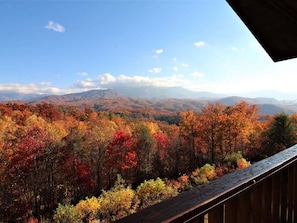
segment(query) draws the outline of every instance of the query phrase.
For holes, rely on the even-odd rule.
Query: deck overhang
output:
[[[229,4],[256,38],[272,59],[275,62],[297,57],[297,0],[226,0]]]

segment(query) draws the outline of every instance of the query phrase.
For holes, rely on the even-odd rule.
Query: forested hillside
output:
[[[150,114],[168,114],[173,115],[186,110],[191,110],[198,112],[209,103],[219,103],[228,106],[233,106],[243,101],[250,105],[256,104],[261,114],[266,115],[272,115],[283,112],[287,114],[294,114],[297,110],[295,100],[284,100],[280,101],[273,98],[269,98],[261,97],[251,98],[235,96],[227,96],[216,94],[209,92],[196,92],[177,87],[118,87],[114,89],[102,89],[92,90],[75,93],[60,95],[49,95],[27,94],[23,94],[15,92],[6,92],[0,91],[0,102],[19,101],[25,102],[31,104],[47,103],[66,106],[72,106],[78,109],[82,109],[86,107],[92,108],[96,111],[111,111],[119,113]]]
[[[96,219],[115,220],[167,198],[175,196],[182,191],[216,178],[224,174],[249,165],[248,161],[253,162],[284,149],[296,143],[296,129],[297,115],[260,116],[257,106],[242,102],[232,106],[226,106],[219,103],[206,105],[200,112],[184,111],[174,116],[174,122],[170,122],[170,114],[163,119],[158,116],[158,111],[154,111],[155,116],[149,115],[138,116],[133,113],[115,113],[108,111],[96,111],[88,107],[78,109],[73,107],[42,103],[32,105],[25,103],[12,103],[0,104],[0,222],[14,221],[26,222],[29,218],[51,222],[66,222],[61,220],[66,213],[80,219],[74,222],[89,221]],[[163,188],[160,192],[157,188]]]
[[[292,114],[296,112],[297,108],[294,101],[281,101],[271,98],[249,98],[234,96],[228,97],[224,97],[207,92],[197,92],[192,95],[183,94],[184,90],[173,88],[138,88],[136,92],[134,87],[130,88],[119,89],[93,90],[77,93],[62,95],[54,95],[28,101],[32,104],[36,104],[44,102],[48,103],[72,106],[80,109],[86,106],[98,111],[108,111],[130,113],[140,113],[153,114],[157,111],[158,114],[175,114],[187,110],[199,111],[209,103],[219,103],[228,106],[233,106],[243,101],[250,105],[256,104],[259,109],[259,112],[264,115],[272,115],[283,112],[287,114]],[[161,95],[156,94],[154,98],[150,93],[159,92]],[[168,94],[166,97],[162,94]]]

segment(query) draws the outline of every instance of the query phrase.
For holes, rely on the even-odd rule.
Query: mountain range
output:
[[[209,103],[219,103],[230,106],[243,101],[247,102],[249,104],[256,104],[262,114],[266,114],[271,115],[283,112],[289,114],[297,113],[297,105],[293,102],[286,102],[266,97],[250,98],[235,96],[230,96],[208,92],[197,92],[188,90],[181,87],[119,87],[112,89],[105,89],[91,90],[78,93],[74,93],[62,95],[50,95],[24,94],[13,92],[0,92],[0,101],[4,102],[13,101],[21,101],[32,104],[40,103],[44,102],[49,103],[67,105],[83,108],[87,106],[99,110],[120,112],[151,111],[155,110],[161,113],[173,113],[175,114],[181,111],[191,110],[198,111]]]

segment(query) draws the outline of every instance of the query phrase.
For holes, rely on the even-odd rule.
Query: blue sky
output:
[[[232,95],[249,96],[262,96],[275,97],[281,99],[297,99],[296,77],[297,65],[297,59],[274,63],[230,7],[224,0],[152,0],[148,1],[140,0],[96,0],[32,1],[20,0],[6,1],[0,0],[0,91],[12,90],[25,93],[40,93],[61,94],[101,88],[112,88],[118,85],[137,86],[151,85],[158,86],[178,86],[197,91],[207,91]]]

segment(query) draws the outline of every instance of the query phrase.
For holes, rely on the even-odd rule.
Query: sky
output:
[[[262,96],[293,100],[297,99],[297,60],[293,59],[275,63],[272,60],[225,0],[91,0],[41,0],[0,0],[0,91],[15,91],[23,93],[62,94],[98,89],[114,88],[119,85],[132,86],[179,86],[196,91],[206,91],[223,94],[253,97]]]

